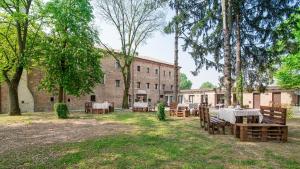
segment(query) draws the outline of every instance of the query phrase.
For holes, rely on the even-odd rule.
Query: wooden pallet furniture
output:
[[[286,125],[287,109],[285,108],[275,107],[261,106],[260,109],[263,116],[263,123],[270,124],[277,124]]]
[[[216,130],[219,134],[220,133],[220,129],[222,130],[222,134],[225,134],[225,122],[222,120],[216,117],[211,116],[209,113],[209,108],[207,107],[205,107],[203,108],[204,120],[205,118],[204,122],[208,124],[204,127],[207,129],[209,134],[215,134]]]
[[[285,142],[287,141],[288,133],[288,126],[284,125],[276,124],[248,124],[236,123],[234,129],[234,133],[237,138],[240,138],[240,141],[275,141]]]
[[[170,104],[169,115],[171,116],[175,116],[176,115],[177,105],[178,105],[177,102],[171,102]]]
[[[188,117],[190,114],[190,112],[187,106],[183,107],[179,106],[181,107],[177,107],[177,109],[175,113],[177,117]]]
[[[85,105],[85,113],[91,113],[102,114],[107,113],[114,112],[114,103],[112,102],[97,103],[95,102],[86,102]]]
[[[200,125],[201,128],[205,128],[206,124],[205,116],[204,111],[204,107],[206,106],[200,105],[198,109],[199,109],[199,113]]]
[[[149,104],[146,102],[134,102],[134,104],[132,110],[134,112],[148,112],[149,110]]]

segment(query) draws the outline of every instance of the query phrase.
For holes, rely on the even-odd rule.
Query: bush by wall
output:
[[[64,119],[68,118],[69,112],[67,105],[64,103],[57,103],[54,105],[54,109],[58,117],[59,118]]]
[[[159,103],[158,108],[157,114],[157,118],[161,121],[165,121],[165,107],[164,103]]]

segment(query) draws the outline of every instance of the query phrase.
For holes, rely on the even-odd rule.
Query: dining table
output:
[[[221,108],[218,112],[217,116],[218,118],[223,120],[232,124],[241,123],[243,123],[243,118],[250,118],[255,117],[253,118],[258,118],[258,122],[261,123],[263,119],[263,115],[261,114],[260,109],[250,109],[232,108]]]

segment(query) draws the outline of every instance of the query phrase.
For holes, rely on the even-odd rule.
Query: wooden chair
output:
[[[189,112],[188,107],[178,107],[176,111],[177,112],[175,112],[177,117],[188,117],[189,116]]]
[[[92,113],[92,106],[93,102],[86,102],[85,105],[85,113]]]
[[[177,105],[178,105],[177,102],[171,102],[170,105],[169,115],[172,116],[176,115]]]
[[[270,124],[275,124],[286,125],[287,109],[285,108],[275,107],[261,106],[260,109],[263,116],[263,123]]]
[[[201,128],[205,128],[206,124],[206,122],[204,113],[203,108],[205,107],[200,105],[198,109],[199,109],[199,113],[200,125]]]
[[[223,120],[219,119],[216,117],[211,117],[209,113],[209,109],[210,108],[206,107],[204,109],[203,107],[204,113],[204,118],[206,118],[207,125],[207,129],[209,134],[215,134],[215,131],[219,131],[217,132],[220,133],[220,129],[222,129],[222,134],[225,134],[225,122]]]

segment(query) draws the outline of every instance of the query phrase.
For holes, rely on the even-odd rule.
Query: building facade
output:
[[[171,102],[173,98],[173,92],[175,87],[174,82],[174,65],[166,62],[146,57],[139,56],[134,59],[131,70],[131,86],[128,99],[130,105],[135,101],[144,101],[154,105],[159,101]],[[101,61],[101,65],[105,74],[103,83],[98,85],[94,88],[93,93],[79,97],[64,95],[64,100],[68,105],[70,110],[83,110],[85,102],[89,101],[102,102],[107,101],[114,102],[115,107],[121,107],[122,103],[124,88],[124,84],[120,68],[116,61],[111,57],[104,57]],[[39,84],[44,74],[39,69],[33,69],[29,71],[24,71],[20,83],[18,90],[19,92],[19,100],[21,111],[26,112],[52,111],[54,104],[57,100],[57,98],[54,94],[50,94],[42,90],[39,90]],[[8,88],[4,83],[0,88],[0,112],[7,112],[9,109]]]
[[[263,94],[257,91],[250,92],[252,93],[246,92],[243,93],[243,102],[244,106],[251,108],[258,108],[261,106],[300,106],[300,91],[290,90],[281,89],[275,86],[271,86],[267,88]],[[184,103],[208,103],[212,107],[216,107],[219,105],[225,104],[224,103],[225,96],[224,98],[225,91],[220,89],[214,88],[216,89],[202,89],[182,90],[180,91],[179,102]],[[232,102],[236,104],[236,96],[233,92],[232,97]]]

